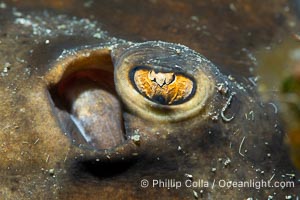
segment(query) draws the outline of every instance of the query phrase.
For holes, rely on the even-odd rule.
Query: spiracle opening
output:
[[[69,56],[56,64],[48,76],[50,96],[54,104],[54,110],[64,132],[68,135],[72,142],[82,147],[99,150],[104,150],[111,149],[121,144],[125,141],[125,137],[124,124],[122,116],[122,107],[115,90],[113,70],[113,65],[109,50],[101,50],[85,52],[78,52],[78,55]]]

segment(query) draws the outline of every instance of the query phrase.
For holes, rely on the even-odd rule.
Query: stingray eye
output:
[[[122,101],[124,107],[128,113],[153,121],[166,122],[176,122],[198,116],[206,116],[211,107],[210,101],[214,94],[215,86],[215,82],[209,68],[212,65],[204,59],[185,47],[169,43],[157,42],[146,42],[130,46],[120,47],[112,50],[114,65],[114,79],[117,93]]]
[[[156,103],[164,105],[174,105],[178,104],[183,103],[189,99],[194,93],[195,89],[195,85],[193,81],[188,77],[178,73],[172,72],[156,72],[148,67],[135,67],[131,72],[131,81],[140,94],[144,95],[148,99]]]

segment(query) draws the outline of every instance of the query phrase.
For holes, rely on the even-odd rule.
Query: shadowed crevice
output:
[[[109,53],[98,54],[96,53],[89,56],[77,57],[72,61],[66,64],[68,65],[63,73],[59,82],[49,87],[50,96],[54,104],[53,110],[57,117],[63,131],[70,138],[73,143],[82,147],[97,150],[111,149],[121,144],[125,141],[125,134],[122,113],[122,107],[115,90],[112,61]]]

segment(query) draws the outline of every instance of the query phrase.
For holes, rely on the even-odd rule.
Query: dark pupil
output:
[[[153,101],[164,105],[168,105],[168,101],[161,95],[155,95],[157,96],[153,96],[152,99]]]

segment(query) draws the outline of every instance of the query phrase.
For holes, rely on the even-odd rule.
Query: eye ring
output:
[[[115,71],[114,71],[116,90],[118,94],[128,111],[133,114],[151,121],[168,122],[176,122],[188,119],[202,113],[203,111],[203,115],[208,116],[206,110],[209,98],[211,98],[215,89],[215,81],[211,78],[212,76],[202,69],[201,65],[206,63],[196,62],[189,62],[194,64],[194,66],[188,66],[188,68],[193,70],[185,70],[184,68],[178,69],[174,67],[177,61],[183,61],[171,56],[177,52],[172,48],[168,48],[168,45],[161,47],[161,45],[155,45],[148,43],[142,43],[142,44],[130,47],[121,53],[115,61]],[[192,77],[195,87],[192,95],[191,95],[185,101],[171,105],[159,103],[148,98],[140,92],[132,81],[132,72],[139,66],[147,66],[156,72],[175,73],[183,74],[187,77]],[[173,58],[172,60],[168,59],[165,61],[162,59],[171,57]],[[155,60],[152,64],[149,60]],[[158,65],[158,60],[160,61],[161,65]],[[165,56],[160,58],[160,55]],[[173,46],[175,44],[169,44]]]

